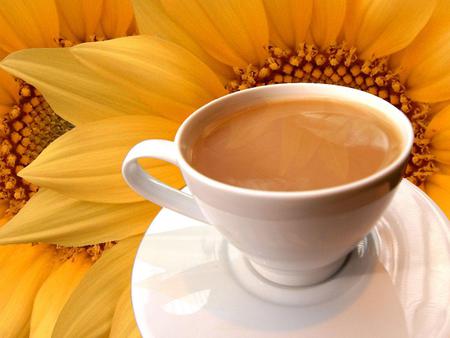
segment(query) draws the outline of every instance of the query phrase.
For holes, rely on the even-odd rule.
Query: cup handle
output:
[[[177,152],[174,143],[166,140],[158,140],[146,140],[136,145],[130,150],[125,159],[122,166],[122,173],[125,180],[132,189],[145,198],[159,205],[170,209],[192,218],[203,222],[207,222],[194,199],[192,195],[175,189],[165,184],[151,175],[147,174],[138,163],[138,158],[153,158],[166,161],[178,166],[176,156]]]

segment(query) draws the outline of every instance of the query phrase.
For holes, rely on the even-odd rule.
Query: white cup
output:
[[[403,113],[382,99],[362,91],[334,85],[297,83],[272,85],[245,90],[222,97],[203,106],[186,119],[178,130],[174,142],[163,140],[146,140],[133,147],[125,159],[123,165],[123,175],[128,184],[137,192],[154,203],[215,226],[229,242],[245,254],[255,269],[263,276],[273,282],[284,285],[309,285],[325,280],[338,270],[354,247],[371,229],[388,205],[400,181],[412,147],[414,134],[410,123]],[[396,126],[402,142],[401,150],[393,162],[386,167],[367,177],[350,183],[334,187],[309,191],[279,192],[248,189],[225,184],[205,176],[190,165],[187,159],[194,143],[205,125],[217,118],[271,99],[291,99],[295,97],[301,99],[309,98],[346,101],[370,108]],[[146,173],[138,164],[138,158],[154,158],[167,161],[179,166],[191,194],[175,190]]]

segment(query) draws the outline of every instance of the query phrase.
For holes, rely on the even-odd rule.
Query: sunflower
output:
[[[104,310],[101,314],[103,325],[102,331],[111,329],[111,336],[138,335],[136,327],[130,327],[131,309],[127,296],[128,272],[138,238],[131,238],[113,247],[100,259],[104,249],[114,246],[111,242],[75,248],[68,240],[63,247],[57,240],[52,244],[13,244],[0,246],[0,337],[49,337],[53,333],[58,336],[63,336],[60,332],[70,335],[76,335],[72,322],[78,320],[78,312],[98,311],[98,306],[93,301],[90,308],[79,308],[80,299],[86,291],[94,294],[113,279],[118,282],[108,290],[117,298],[112,300],[104,299]],[[17,1],[3,1],[0,10],[0,25],[2,32],[0,39],[0,59],[19,49],[38,47],[66,47],[89,41],[99,41],[134,34],[136,30],[131,4],[127,1],[71,1],[63,0]],[[56,115],[42,96],[34,87],[20,79],[15,79],[2,70],[0,74],[0,176],[0,227],[11,219],[39,189],[36,185],[17,176],[18,172],[32,162],[47,145],[74,126]],[[120,258],[123,262],[105,274],[106,267]],[[100,275],[107,276],[106,282],[99,279]],[[89,210],[96,212],[95,206]],[[85,215],[84,223],[89,221]],[[94,268],[92,263],[98,260]],[[129,309],[125,314],[122,309]]]
[[[3,250],[12,250],[22,243],[39,243],[40,251],[53,250],[55,244],[65,252],[77,251],[79,247],[102,251],[103,243],[120,243],[105,252],[73,289],[59,291],[64,272],[53,272],[45,281],[34,303],[37,308],[50,307],[38,299],[42,291],[44,299],[56,299],[49,331],[55,336],[107,336],[110,327],[134,330],[126,285],[132,258],[142,232],[158,209],[129,190],[120,175],[121,162],[130,147],[143,139],[156,138],[172,139],[180,123],[201,105],[230,92],[267,84],[297,82],[316,82],[343,85],[366,91],[387,100],[405,113],[413,125],[416,139],[405,176],[423,189],[450,215],[450,34],[448,28],[450,9],[448,1],[418,0],[411,1],[393,0],[214,0],[134,0],[134,10],[140,35],[99,42],[74,45],[88,39],[76,39],[80,34],[59,39],[59,45],[71,48],[47,48],[22,50],[6,57],[0,65],[21,81],[17,84],[28,94],[24,102],[29,102],[37,96],[44,108],[41,118],[49,121],[46,130],[54,135],[37,157],[33,157],[14,178],[28,186],[33,195],[13,218],[0,229],[0,243],[16,245]],[[148,160],[142,164],[161,179],[178,187],[183,184],[177,170],[163,162]],[[118,303],[129,310],[117,311],[114,322],[110,296],[123,292]],[[81,248],[81,253],[59,265],[57,271],[83,260],[88,251]],[[12,132],[16,121],[26,125],[25,114],[17,117],[9,125]],[[34,316],[34,308],[32,318],[44,318],[43,310]],[[4,165],[8,163],[8,156],[3,156],[0,160]],[[117,22],[121,22],[121,13],[115,12]],[[5,259],[14,256],[5,252]],[[63,302],[60,292],[67,295]]]

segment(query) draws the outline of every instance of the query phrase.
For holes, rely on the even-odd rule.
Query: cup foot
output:
[[[372,269],[376,261],[376,251],[373,235],[369,234],[351,254],[329,265],[327,273],[319,273],[315,274],[316,280],[308,277],[301,280],[292,278],[286,278],[286,274],[282,274],[283,278],[276,278],[277,282],[272,279],[272,281],[265,277],[255,269],[255,264],[250,263],[243,253],[229,243],[224,240],[223,254],[230,270],[236,281],[245,289],[250,293],[262,300],[285,306],[309,306],[334,300],[346,294],[351,290],[355,290],[364,285],[363,281],[371,274],[367,272]],[[293,282],[308,282],[312,284],[303,286],[293,284],[289,286],[278,283],[285,280]],[[280,276],[279,273],[274,276]]]
[[[270,268],[256,263],[249,259],[247,259],[256,272],[269,281],[278,284],[285,286],[308,286],[320,283],[326,280],[336,273],[344,264],[348,257],[347,255],[321,268],[301,271],[289,271]]]

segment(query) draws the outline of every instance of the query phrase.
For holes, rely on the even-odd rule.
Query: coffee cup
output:
[[[265,278],[275,283],[290,286],[302,286],[318,283],[330,277],[341,267],[347,256],[364,236],[368,234],[390,202],[401,180],[412,147],[414,136],[410,122],[402,112],[384,100],[362,91],[336,85],[297,83],[271,85],[240,91],[217,99],[200,108],[187,118],[180,127],[173,142],[165,140],[146,140],[134,146],[123,161],[123,176],[132,189],[150,201],[195,219],[212,225],[235,247],[242,252],[256,271]],[[207,176],[194,168],[188,159],[206,121],[257,105],[263,100],[292,100],[293,96],[304,101],[313,96],[315,100],[339,100],[370,109],[396,128],[400,142],[400,148],[394,159],[386,166],[366,177],[341,185],[306,191],[269,191],[245,188],[224,183]],[[190,193],[177,190],[163,183],[143,170],[138,163],[139,158],[153,158],[169,162],[179,167]]]

